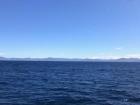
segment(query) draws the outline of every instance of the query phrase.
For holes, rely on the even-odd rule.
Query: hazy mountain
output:
[[[46,58],[12,58],[0,57],[0,60],[3,61],[87,61],[102,62],[140,62],[140,58],[126,58],[112,59],[88,59],[84,58],[86,59],[74,58],[50,58],[52,57]]]

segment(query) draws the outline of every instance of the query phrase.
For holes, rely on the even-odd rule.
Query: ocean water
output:
[[[140,105],[140,63],[124,63],[94,62],[39,62],[25,61],[27,62],[21,61],[1,61],[0,64],[0,105]]]

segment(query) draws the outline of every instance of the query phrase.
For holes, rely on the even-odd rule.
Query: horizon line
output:
[[[113,60],[126,59],[140,59],[140,57],[120,57],[116,58],[118,57],[115,58],[111,57],[113,58],[108,58],[110,57],[106,58],[102,57],[103,58],[91,58],[87,57],[81,58],[83,57],[79,58],[71,57],[72,58],[66,57],[10,57],[0,56],[1,60],[2,58],[5,59],[74,59],[87,60],[85,59],[89,60],[87,59],[92,60]]]

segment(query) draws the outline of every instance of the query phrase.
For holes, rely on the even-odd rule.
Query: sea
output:
[[[58,61],[60,62],[52,61],[0,61],[0,105],[140,105],[140,63],[132,62],[76,62],[72,62],[64,61],[66,62]]]

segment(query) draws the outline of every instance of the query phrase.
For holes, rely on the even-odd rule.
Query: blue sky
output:
[[[0,0],[0,56],[11,57],[56,57],[79,58],[107,58],[130,57],[140,57],[140,11],[140,0]]]

